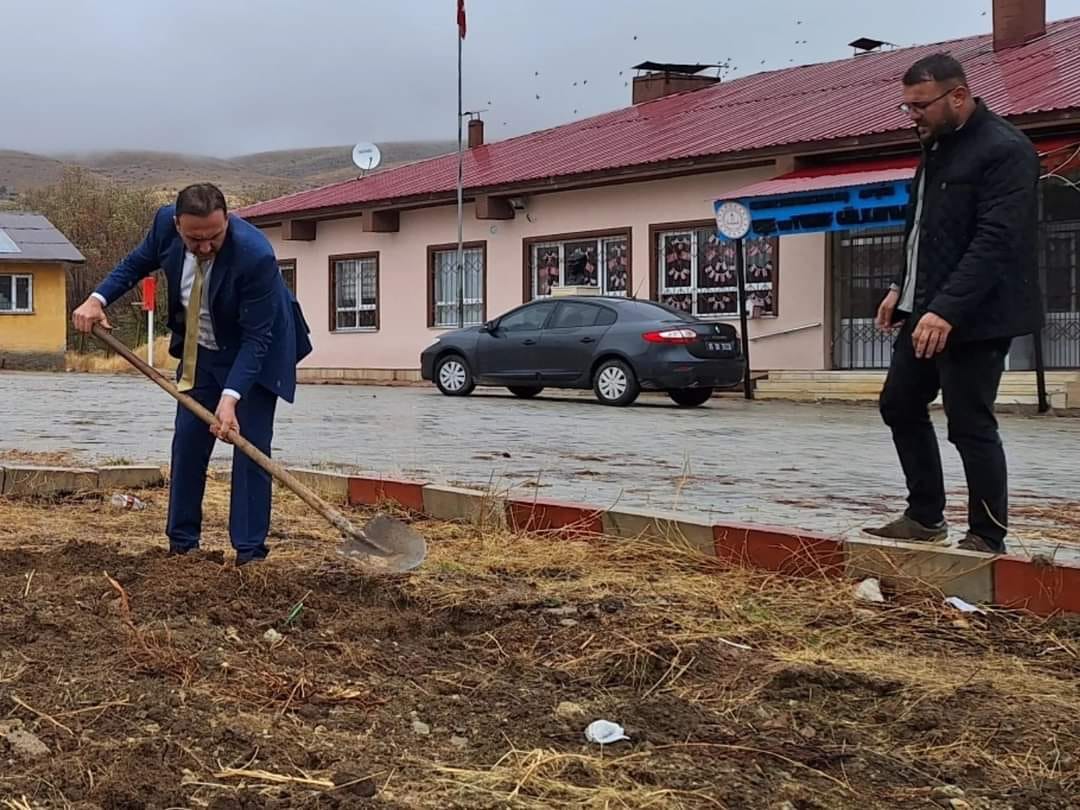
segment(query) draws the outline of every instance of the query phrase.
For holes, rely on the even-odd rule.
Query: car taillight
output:
[[[692,343],[697,340],[698,336],[694,330],[685,328],[646,332],[642,335],[643,339],[651,343],[656,343],[672,345],[683,345]]]

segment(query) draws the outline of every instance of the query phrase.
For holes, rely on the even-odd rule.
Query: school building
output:
[[[920,151],[909,120],[898,109],[902,75],[914,61],[935,51],[948,51],[964,64],[973,93],[1025,131],[1041,153],[1047,176],[1042,181],[1040,274],[1048,325],[1040,337],[1045,363],[1061,393],[1080,380],[1080,103],[1080,17],[1047,22],[1043,2],[993,0],[993,32],[938,44],[890,50],[873,40],[858,40],[851,58],[720,81],[693,65],[643,63],[633,81],[631,104],[623,109],[499,142],[485,143],[483,121],[470,120],[464,164],[464,307],[459,310],[456,268],[458,156],[454,153],[254,205],[238,212],[267,233],[311,323],[314,351],[301,368],[305,379],[418,379],[420,351],[442,330],[480,322],[561,286],[590,286],[603,293],[654,298],[708,319],[738,319],[732,246],[716,238],[715,201],[900,183],[907,194]],[[873,329],[872,314],[904,256],[900,226],[870,222],[827,233],[776,233],[747,243],[747,282],[755,316],[747,327],[753,367],[780,393],[859,372],[865,389],[873,390],[890,358],[890,340]],[[1033,339],[1018,341],[1009,361],[1013,371],[1033,367]]]

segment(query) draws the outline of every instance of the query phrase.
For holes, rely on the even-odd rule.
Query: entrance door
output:
[[[899,275],[905,260],[903,229],[876,230],[838,233],[833,235],[832,332],[832,361],[834,369],[887,369],[891,360],[893,336],[879,331],[874,322],[879,304],[888,291],[890,283]]]
[[[1045,366],[1049,369],[1080,369],[1080,221],[1046,223],[1041,231],[1040,286],[1045,300],[1045,324],[1042,335]]]

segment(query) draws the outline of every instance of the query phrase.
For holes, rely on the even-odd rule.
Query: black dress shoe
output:
[[[265,548],[253,551],[238,552],[236,559],[236,566],[239,567],[252,562],[259,562],[265,560],[269,552]]]

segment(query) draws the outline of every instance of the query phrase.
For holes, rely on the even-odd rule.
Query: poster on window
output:
[[[697,289],[734,289],[737,283],[735,246],[733,242],[720,240],[713,229],[706,229],[697,232],[698,254],[698,270]]]
[[[604,247],[606,282],[606,292],[610,294],[626,294],[628,283],[628,267],[627,240],[622,238],[604,240]]]
[[[668,289],[686,288],[692,286],[692,273],[691,234],[685,233],[664,235],[663,244],[664,261],[663,270],[663,288]]]
[[[597,240],[579,242],[568,242],[564,244],[565,266],[564,278],[566,286],[598,286]]]
[[[692,313],[693,294],[689,293],[682,294],[665,294],[661,296],[661,303],[679,311],[687,313]]]
[[[775,301],[776,281],[776,255],[777,239],[756,239],[746,241],[746,281],[747,299],[750,304],[758,307],[761,315],[776,315]]]
[[[702,316],[710,316],[725,317],[738,315],[738,301],[737,290],[723,292],[698,294],[698,314]]]
[[[559,279],[559,245],[536,246],[533,251],[534,278],[536,287],[535,296],[546,296],[551,294],[552,287],[558,285]]]

